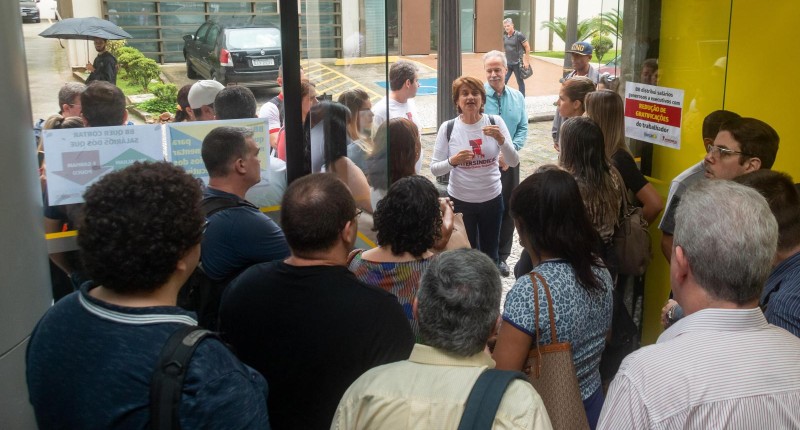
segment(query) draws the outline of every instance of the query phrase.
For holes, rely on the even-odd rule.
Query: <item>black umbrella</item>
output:
[[[133,38],[131,35],[115,24],[109,21],[94,17],[85,17],[83,18],[71,18],[65,19],[54,24],[39,34],[40,36],[48,38],[69,39],[80,39],[89,40],[95,38],[113,40]]]

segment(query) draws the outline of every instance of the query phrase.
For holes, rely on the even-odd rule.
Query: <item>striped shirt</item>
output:
[[[800,338],[800,251],[778,264],[772,271],[764,287],[761,298],[761,304],[764,309],[765,316],[770,323],[789,331]]]
[[[768,324],[760,309],[712,309],[699,311],[681,319],[660,336],[657,343],[634,352],[625,359],[610,389],[601,414],[598,429],[779,429],[800,428],[800,340],[786,331]]]

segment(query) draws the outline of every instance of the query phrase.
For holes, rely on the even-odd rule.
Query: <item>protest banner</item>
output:
[[[161,140],[162,132],[161,125],[143,125],[139,126],[121,126],[51,130],[44,130],[42,134],[47,178],[48,201],[51,206],[79,203],[83,202],[83,193],[87,187],[109,172],[123,169],[137,161],[158,161],[164,159]]]

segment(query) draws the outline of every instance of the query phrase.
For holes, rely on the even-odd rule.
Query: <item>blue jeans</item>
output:
[[[471,203],[462,201],[451,197],[454,204],[454,212],[463,214],[463,218],[468,238],[472,247],[477,249],[489,256],[496,264],[499,263],[499,239],[501,223],[504,205],[503,204],[502,194],[500,194],[493,199],[480,203]]]
[[[507,84],[513,72],[515,76],[519,91],[525,96],[525,84],[524,80],[521,75],[521,69],[522,63],[520,62],[515,64],[508,64],[508,69],[507,73],[505,77],[505,83]]]
[[[601,386],[591,395],[587,398],[583,400],[584,407],[589,425],[590,429],[594,430],[596,428],[605,398],[603,393],[602,386]]]

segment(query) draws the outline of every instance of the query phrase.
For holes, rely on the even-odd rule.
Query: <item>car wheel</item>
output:
[[[189,79],[198,79],[198,75],[191,64],[187,57],[186,62],[186,74]]]

